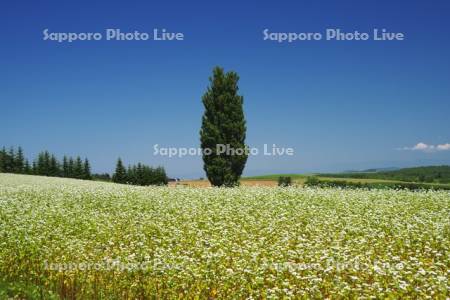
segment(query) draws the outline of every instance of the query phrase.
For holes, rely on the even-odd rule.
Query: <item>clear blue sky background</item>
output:
[[[412,146],[420,142],[436,145],[450,143],[450,1],[358,1],[121,1],[3,1],[0,5],[0,62],[1,146],[22,145],[29,157],[44,149],[59,154],[89,156],[95,172],[112,171],[118,155],[127,163],[141,162],[165,165],[170,176],[191,177],[203,176],[201,157],[170,159],[153,155],[153,145],[177,147],[198,147],[202,111],[201,96],[205,91],[212,68],[216,65],[239,72],[241,93],[245,96],[245,111],[248,123],[248,145],[261,148],[264,143],[295,148],[295,156],[279,158],[260,156],[250,158],[245,173],[336,171],[360,168],[450,163],[450,151],[400,151],[395,148]],[[322,32],[327,28],[340,28],[345,31],[372,31],[375,27],[405,33],[407,40],[399,42],[357,42],[315,41],[286,44],[264,41],[262,31],[265,27],[273,31],[296,32]],[[119,28],[123,31],[149,31],[159,28],[185,33],[185,42],[130,41],[126,42],[99,41],[66,43],[42,41],[44,28],[54,32],[102,32],[107,28]]]

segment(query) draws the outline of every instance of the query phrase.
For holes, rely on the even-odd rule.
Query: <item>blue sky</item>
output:
[[[203,176],[201,157],[170,158],[153,155],[153,144],[169,147],[198,147],[202,110],[201,97],[207,87],[212,68],[217,65],[239,73],[248,126],[247,144],[260,149],[264,143],[295,148],[295,155],[288,157],[255,156],[249,159],[245,175],[278,172],[294,172],[333,171],[379,167],[450,163],[450,151],[435,149],[450,142],[450,1],[302,1],[166,1],[162,2],[140,1],[118,2],[94,1],[3,1],[0,5],[0,64],[1,146],[21,145],[29,157],[44,149],[59,154],[89,156],[95,172],[112,171],[118,155],[127,163],[143,162],[155,165],[164,165],[171,176],[188,177]],[[371,32],[375,27],[405,33],[405,41],[307,41],[288,43],[264,41],[262,32],[266,27],[272,32],[322,32],[327,28],[340,28],[344,31]],[[107,28],[119,28],[123,31],[151,32],[155,28],[184,33],[186,40],[175,42],[138,41],[90,41],[67,43],[44,41],[42,31],[47,28],[52,32],[103,32]],[[419,143],[436,146],[426,149],[413,147]]]

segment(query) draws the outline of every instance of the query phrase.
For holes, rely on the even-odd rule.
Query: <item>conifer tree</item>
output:
[[[136,175],[135,184],[140,185],[145,185],[144,172],[145,172],[142,164],[140,163],[138,163],[136,167]]]
[[[72,157],[69,158],[68,167],[68,175],[67,177],[71,178],[75,178],[74,170],[75,166],[75,165],[74,161]]]
[[[44,176],[48,176],[49,165],[49,161],[48,153],[46,152],[42,152],[38,154],[37,165],[37,170],[36,174],[39,175]]]
[[[24,174],[28,174],[28,175],[32,174],[32,170],[30,165],[28,159],[25,159],[24,168],[23,172]]]
[[[7,155],[8,155],[4,146],[1,151],[0,149],[0,172],[6,172],[6,167]]]
[[[63,159],[62,172],[62,176],[65,177],[70,177],[69,174],[69,164],[68,159],[66,155],[64,155]]]
[[[223,68],[217,67],[213,71],[213,75],[210,79],[210,85],[202,98],[202,100],[205,110],[202,120],[202,126],[200,132],[201,147],[203,150],[204,169],[208,178],[212,185],[217,186],[233,186],[237,185],[246,163],[248,155],[245,143],[246,133],[246,123],[243,110],[243,97],[238,94],[238,84],[239,76],[234,72],[224,73]],[[229,148],[236,153],[219,152],[218,145]]]
[[[13,172],[16,173],[23,173],[24,167],[24,156],[22,148],[19,145],[18,150],[14,157],[14,168]]]
[[[136,184],[136,167],[134,166],[128,165],[126,172],[126,178],[125,182],[129,184]]]
[[[118,158],[116,166],[115,173],[113,174],[112,181],[118,183],[126,183],[127,179],[127,173],[125,168],[120,158]]]
[[[44,169],[43,175],[48,176],[50,176],[51,172],[50,162],[51,158],[50,153],[47,151],[45,151],[43,155],[43,171]]]
[[[33,161],[34,167],[34,174],[37,175],[44,175],[42,174],[43,162],[43,153],[39,153],[38,156],[34,162]]]
[[[74,178],[81,179],[83,178],[83,163],[80,157],[78,156],[77,156],[75,161],[74,172]]]
[[[86,157],[84,161],[83,174],[83,179],[90,180],[92,179],[91,170],[89,162],[87,158]]]
[[[156,184],[161,185],[167,185],[168,181],[168,179],[164,168],[163,167],[159,167],[155,169],[156,177]]]
[[[6,156],[5,165],[5,172],[10,173],[14,173],[15,167],[15,162],[14,164],[15,156],[15,152],[13,147],[10,147],[10,148]]]
[[[34,175],[38,175],[38,171],[37,162],[35,161],[32,162],[32,166],[31,173]]]
[[[49,175],[50,176],[55,177],[59,177],[61,174],[59,163],[55,156],[55,155],[52,154],[50,157]]]

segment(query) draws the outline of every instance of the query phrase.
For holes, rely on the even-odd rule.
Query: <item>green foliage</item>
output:
[[[344,178],[371,179],[398,180],[396,181],[415,182],[438,183],[450,183],[450,166],[431,166],[408,168],[401,169],[392,171],[370,172],[339,173],[331,174],[322,174],[321,176],[327,177]]]
[[[308,186],[313,186],[318,185],[320,181],[319,180],[317,177],[313,176],[308,176],[304,184]]]
[[[112,181],[116,183],[126,183],[127,181],[127,172],[122,162],[121,158],[118,158],[116,166],[115,172],[112,177]]]
[[[305,181],[305,185],[310,186],[326,187],[328,188],[330,187],[334,188],[338,187],[343,188],[354,188],[377,189],[395,189],[418,190],[450,190],[450,185],[421,183],[401,182],[352,182],[344,180],[321,180],[316,177],[307,177],[309,178]]]
[[[278,180],[279,177],[290,177],[294,180],[304,179],[304,178],[308,176],[303,174],[298,174],[292,173],[294,174],[271,174],[265,175],[251,176],[245,177],[242,179],[255,180]]]
[[[62,171],[63,177],[70,177],[71,172],[69,170],[69,161],[67,157],[68,156],[64,156],[63,158]]]
[[[7,165],[7,172],[15,173],[15,152],[13,147],[11,147],[8,152],[7,157],[7,161],[6,159]]]
[[[12,146],[8,152],[4,146],[0,152],[0,172],[11,173],[47,176],[54,177],[62,177],[84,179],[88,180],[92,179],[90,165],[87,158],[83,161],[80,157],[76,157],[76,161],[71,157],[64,156],[61,164],[55,155],[45,151],[39,153],[37,158],[31,164],[25,157],[22,149],[20,146],[16,152]]]
[[[136,165],[130,165],[126,170],[125,168],[120,158],[119,158],[116,166],[116,170],[112,178],[113,182],[127,184],[144,186],[153,185],[166,185],[168,181],[164,168],[160,167],[155,168],[139,163]]]
[[[278,179],[278,186],[284,187],[291,186],[292,184],[292,179],[293,178],[289,177],[280,176]]]
[[[86,157],[84,161],[83,172],[83,178],[81,179],[90,180],[92,179],[90,164],[87,158]]]
[[[20,282],[12,282],[0,281],[0,299],[41,299],[56,300],[61,299],[56,294],[50,291],[44,289],[44,288],[33,284]]]
[[[75,177],[75,171],[74,173],[75,164],[74,160],[71,156],[68,161],[68,165],[67,168],[68,172],[68,176],[66,177],[71,177],[69,178]]]
[[[34,173],[37,175],[50,176],[50,155],[48,151],[45,151],[38,154],[38,156],[36,166],[37,164],[37,168]]]
[[[25,167],[26,169],[26,160],[22,149],[19,145],[17,153],[13,147],[11,147],[8,152],[4,146],[0,152],[0,172],[10,173],[25,174],[26,172]]]
[[[233,186],[237,185],[246,163],[248,155],[245,143],[246,133],[246,123],[243,110],[243,97],[238,94],[238,84],[239,76],[234,72],[230,72],[224,73],[223,68],[217,67],[213,71],[213,75],[210,79],[210,85],[202,98],[205,109],[202,119],[202,126],[200,132],[201,147],[203,150],[204,169],[208,178],[212,185],[217,186]],[[230,150],[245,152],[240,154],[234,153],[220,153],[217,148],[217,145],[221,145],[228,146]]]
[[[108,173],[91,175],[90,161],[86,158],[83,160],[79,155],[75,159],[72,157],[64,156],[61,163],[56,156],[48,151],[40,152],[35,160],[30,165],[29,161],[25,158],[21,147],[16,151],[12,146],[8,152],[4,146],[0,151],[0,173],[15,173],[55,177],[62,177],[89,180],[95,179],[105,181],[111,181],[119,183],[138,185],[165,185],[169,182],[166,173],[163,167],[153,168],[140,163],[134,166],[130,166],[128,172],[125,168],[120,158],[118,160],[115,172],[112,179]]]
[[[25,160],[22,148],[20,147],[19,147],[17,152],[13,158],[13,162],[14,166],[13,169],[14,173],[18,173],[19,174],[23,173],[25,165]]]
[[[73,172],[74,174],[74,178],[81,179],[83,178],[84,173],[83,168],[83,164],[82,160],[79,156],[77,157],[76,158]]]
[[[24,174],[28,174],[31,175],[32,173],[32,169],[28,160],[29,159],[25,159],[24,167],[23,172]]]
[[[7,154],[5,148],[3,147],[1,151],[0,149],[0,172],[5,172],[6,168],[6,160]]]
[[[92,180],[99,181],[104,181],[108,182],[111,181],[111,177],[109,173],[104,173],[98,174],[100,173],[95,173],[91,175],[92,179]]]
[[[49,176],[54,177],[59,177],[61,174],[61,170],[60,165],[56,157],[52,154],[50,157],[49,175]]]
[[[0,152],[0,172],[11,173],[21,173],[23,168],[23,154],[21,148],[19,147],[20,151],[16,154],[14,149],[15,148],[11,147],[8,152],[4,146]]]

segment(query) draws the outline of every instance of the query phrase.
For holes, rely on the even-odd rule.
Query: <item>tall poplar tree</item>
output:
[[[201,99],[205,108],[202,120],[202,126],[200,132],[201,147],[203,150],[204,169],[208,178],[212,185],[217,186],[233,186],[237,185],[246,163],[248,155],[245,143],[246,133],[246,123],[243,110],[243,97],[238,94],[238,84],[239,76],[233,71],[225,73],[222,68],[216,67],[213,71],[213,75],[210,79],[210,85]],[[217,148],[220,147],[228,147],[231,151],[223,153]]]

